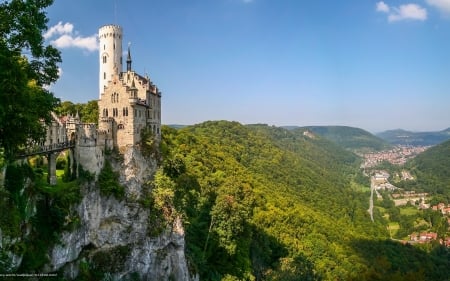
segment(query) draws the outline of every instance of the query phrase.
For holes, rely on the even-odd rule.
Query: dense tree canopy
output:
[[[1,67],[0,72],[0,145],[6,158],[12,158],[17,148],[25,143],[30,139],[37,139],[43,135],[42,121],[49,121],[51,111],[58,101],[45,87],[56,81],[58,77],[58,64],[61,60],[59,51],[50,45],[45,45],[42,34],[47,28],[47,19],[44,9],[52,4],[52,0],[30,0],[26,1],[12,0],[1,2],[0,7],[0,63]]]
[[[411,276],[417,276],[418,280],[437,280],[450,272],[439,269],[447,265],[448,252],[430,253],[389,240],[389,235],[380,217],[373,224],[367,211],[369,194],[369,188],[352,189],[359,174],[359,159],[355,155],[320,137],[308,137],[302,133],[264,125],[244,126],[235,122],[207,122],[177,130],[163,126],[162,150],[164,157],[163,172],[172,179],[173,196],[171,201],[181,214],[185,215],[187,253],[202,280],[275,280],[410,280]]]
[[[97,100],[92,100],[85,103],[77,103],[75,104],[69,101],[60,102],[62,103],[59,106],[55,108],[55,112],[59,115],[74,115],[79,114],[82,122],[89,123],[97,123],[99,115],[98,112],[98,104]]]
[[[405,167],[411,170],[412,173],[417,180],[404,182],[402,183],[402,187],[409,189],[429,192],[433,195],[437,195],[441,197],[441,201],[448,202],[450,203],[450,175],[449,171],[450,167],[450,141],[446,141],[431,148],[406,163]]]

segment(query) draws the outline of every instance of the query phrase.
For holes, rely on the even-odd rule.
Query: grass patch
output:
[[[64,174],[64,170],[58,170],[57,168],[56,172],[56,176],[59,178],[62,178]]]
[[[417,208],[413,207],[402,207],[404,208],[400,208],[400,214],[406,216],[416,216],[418,214],[419,210]]]
[[[355,182],[353,181],[351,181],[350,185],[351,189],[352,189],[357,192],[362,192],[362,193],[370,191],[370,187],[368,186],[363,185]]]
[[[387,228],[389,232],[391,237],[395,237],[395,236],[400,228],[400,227],[399,223],[395,222],[389,222]]]

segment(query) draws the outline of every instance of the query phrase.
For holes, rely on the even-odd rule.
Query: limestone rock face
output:
[[[149,209],[142,206],[138,200],[144,195],[142,186],[154,173],[156,169],[156,162],[144,158],[137,148],[129,147],[123,155],[123,160],[113,164],[114,169],[120,172],[120,182],[126,189],[125,199],[120,201],[112,196],[104,197],[93,183],[85,186],[82,191],[83,197],[81,202],[76,208],[80,221],[80,226],[73,231],[63,233],[59,244],[54,247],[50,254],[50,262],[46,271],[52,272],[62,269],[67,278],[74,278],[78,275],[80,263],[85,262],[94,264],[104,272],[109,272],[112,278],[118,280],[137,276],[143,280],[188,280],[197,279],[190,276],[184,251],[185,244],[183,227],[179,219],[175,220],[174,225],[155,238],[150,236],[152,226],[149,220]]]

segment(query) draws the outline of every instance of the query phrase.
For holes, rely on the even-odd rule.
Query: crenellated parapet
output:
[[[90,147],[94,147],[97,146],[98,133],[96,124],[92,123],[81,123],[76,126],[76,146]]]

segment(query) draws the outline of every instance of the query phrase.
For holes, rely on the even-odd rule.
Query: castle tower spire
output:
[[[130,45],[132,44],[128,43],[128,47],[127,62],[127,71],[131,71],[132,70],[131,66],[132,62],[130,49]]]

